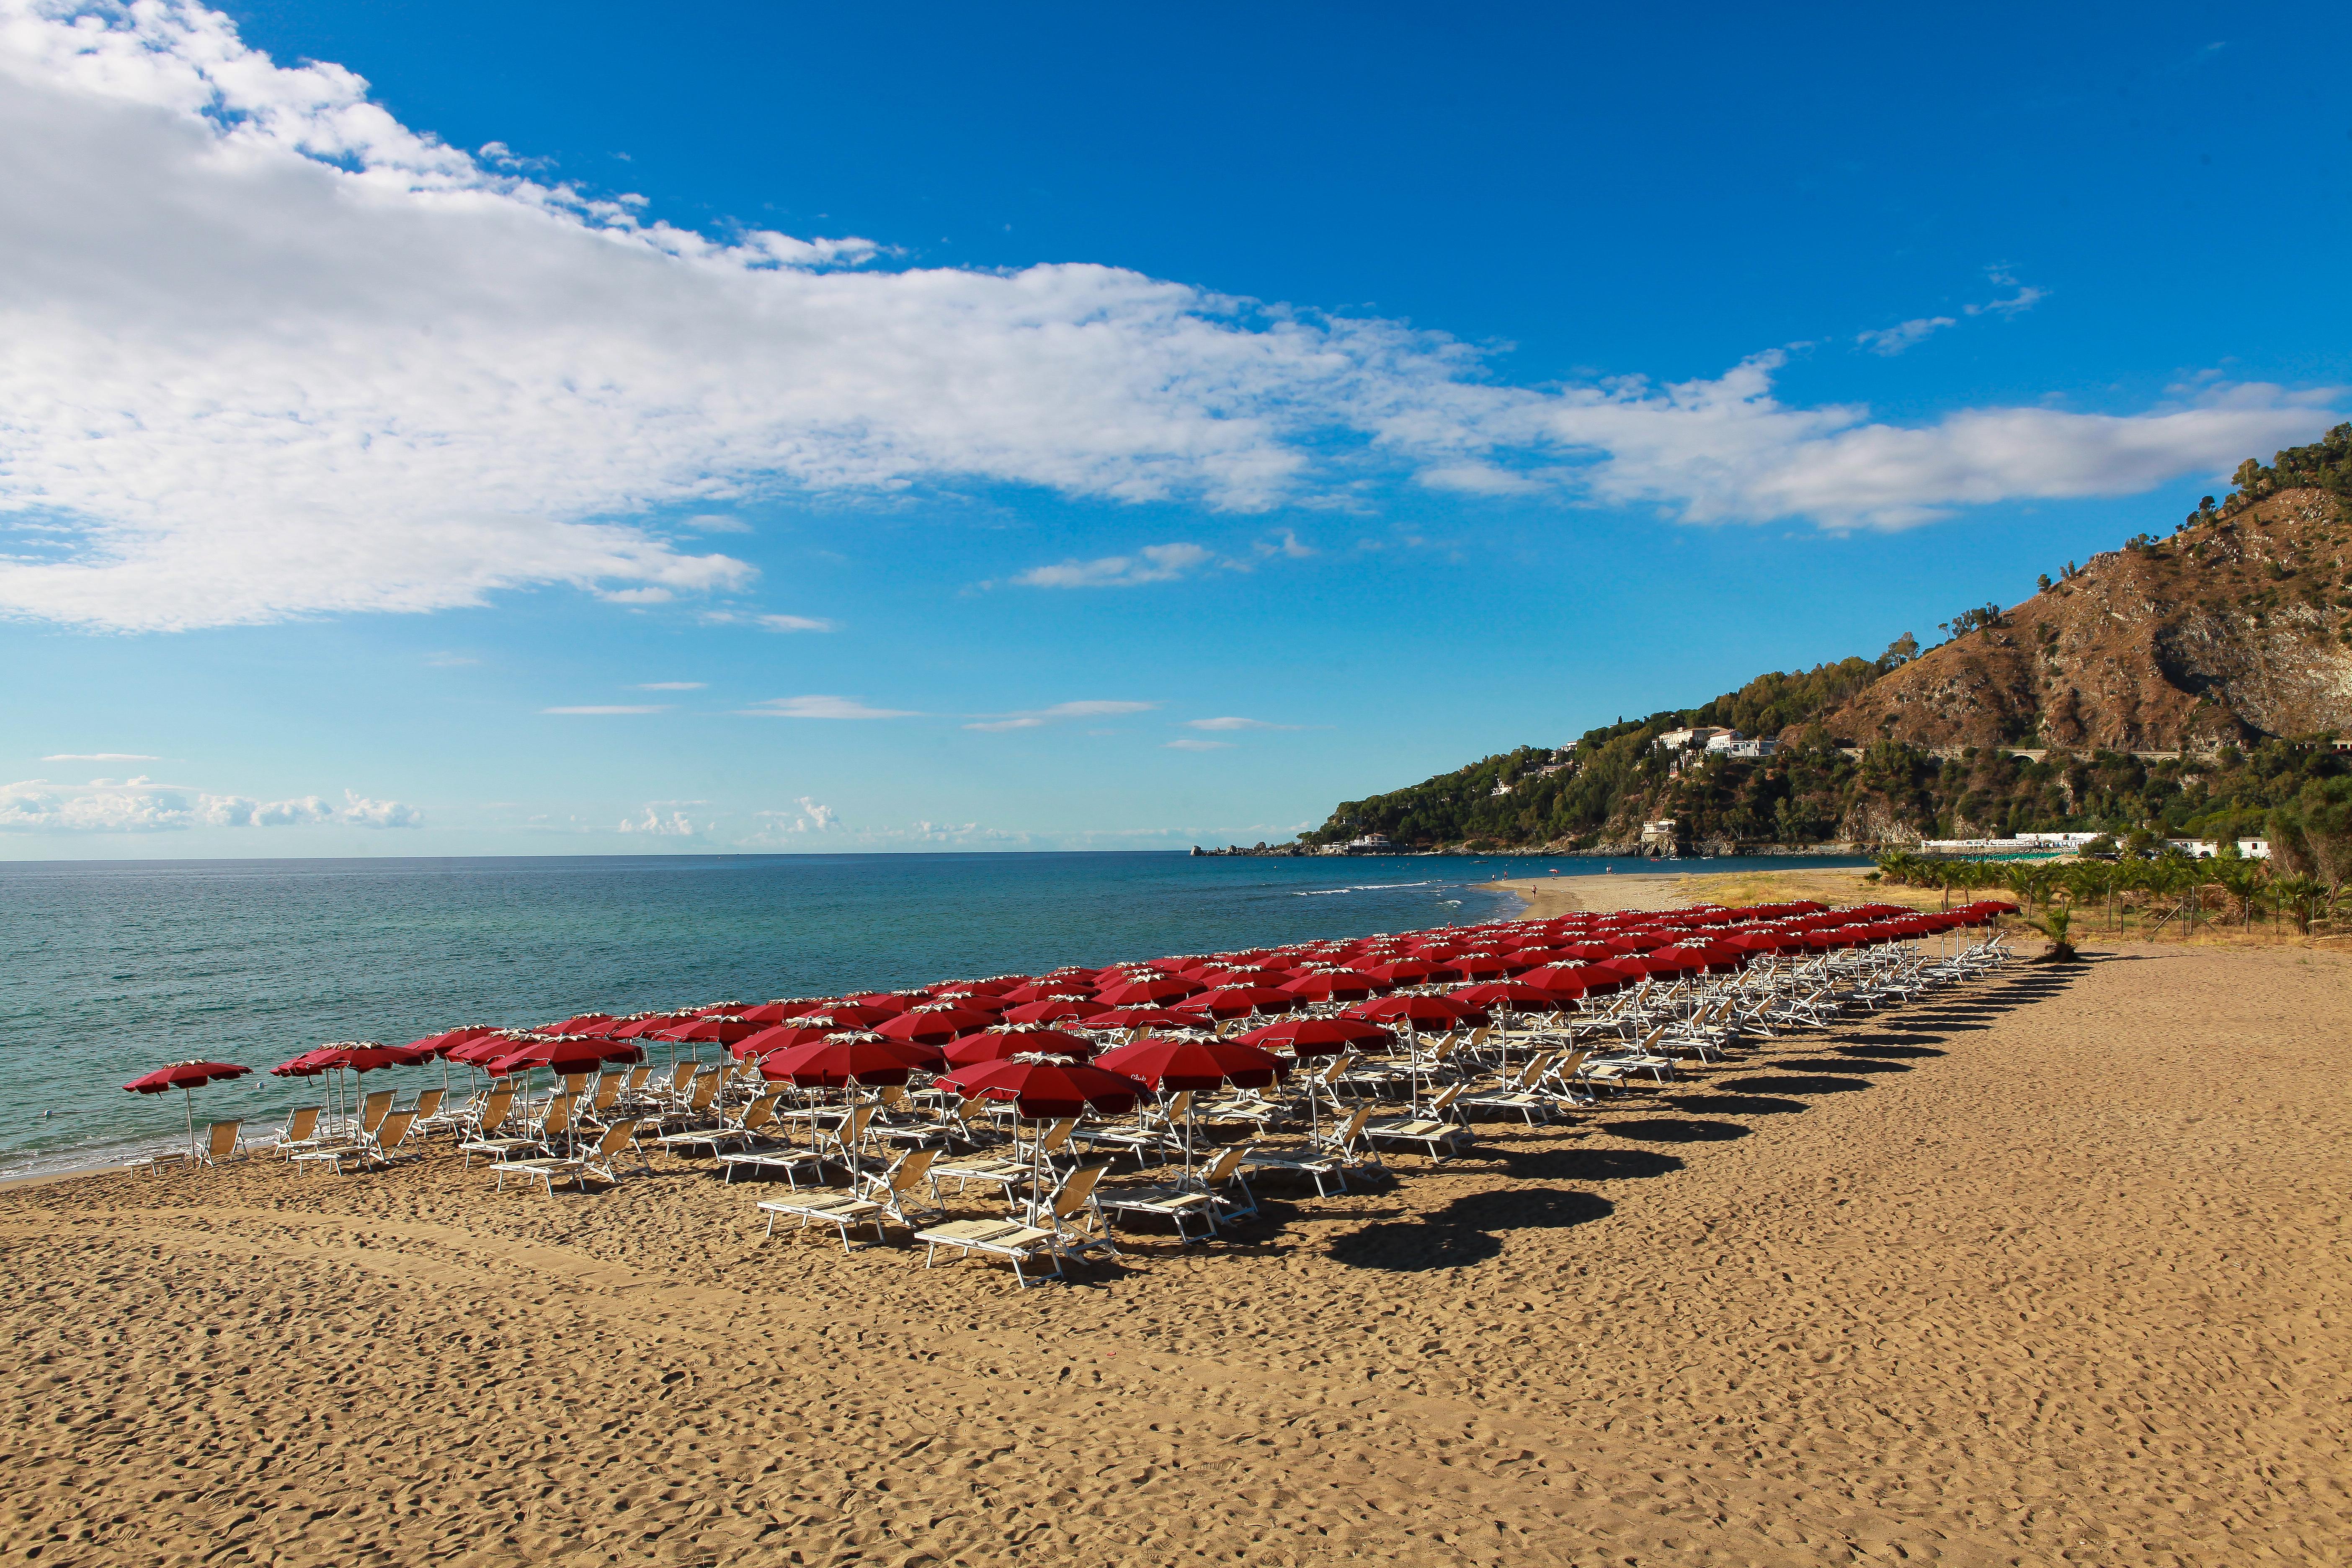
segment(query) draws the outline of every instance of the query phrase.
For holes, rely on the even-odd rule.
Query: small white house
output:
[[[1778,742],[1772,738],[1745,736],[1736,730],[1725,730],[1712,735],[1705,742],[1705,750],[1710,753],[1737,757],[1758,758],[1769,756],[1778,751]]]
[[[1708,748],[1717,736],[1737,734],[1733,731],[1713,726],[1696,726],[1690,728],[1670,731],[1660,735],[1654,743],[1657,749],[1674,752]]]

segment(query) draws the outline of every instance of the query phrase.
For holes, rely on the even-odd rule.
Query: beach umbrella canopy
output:
[[[433,1052],[390,1047],[371,1040],[331,1044],[310,1054],[329,1068],[346,1068],[360,1072],[397,1066],[415,1066],[432,1058]]]
[[[524,1037],[506,1031],[498,1031],[451,1048],[446,1054],[446,1059],[468,1066],[480,1066],[513,1051]]]
[[[724,1045],[731,1045],[759,1031],[760,1026],[731,1017],[705,1016],[692,1022],[664,1028],[645,1037],[669,1042],[683,1043],[710,1042]]]
[[[927,989],[917,988],[905,991],[882,991],[853,994],[846,999],[854,1005],[880,1008],[894,1013],[900,1013],[921,1005],[930,1000],[930,994]]]
[[[580,1036],[604,1034],[607,1027],[620,1022],[614,1016],[604,1013],[587,1013],[541,1026],[534,1032],[552,1036]]]
[[[1003,1016],[1009,1023],[1052,1023],[1066,1020],[1083,1020],[1110,1010],[1107,1004],[1080,997],[1057,996],[1050,999],[1028,1002],[1009,1010]]]
[[[1097,989],[1097,999],[1111,1006],[1154,1005],[1198,994],[1203,987],[1195,982],[1172,975],[1160,974],[1148,979],[1129,979],[1112,982]]]
[[[939,1083],[969,1097],[1012,1101],[1020,1116],[1032,1120],[1076,1116],[1090,1109],[1113,1115],[1128,1111],[1147,1090],[1143,1085],[1131,1078],[1088,1065],[1066,1062],[1025,1060],[1015,1058],[958,1068],[940,1078]]]
[[[1465,986],[1448,994],[1448,999],[1486,1008],[1507,1007],[1517,1011],[1532,1007],[1550,1010],[1559,1005],[1559,998],[1549,990],[1520,981],[1491,982]]]
[[[728,1049],[736,1059],[749,1059],[827,1037],[838,1031],[828,1026],[805,1026],[793,1021],[764,1028],[730,1045]]]
[[[1346,1015],[1371,1021],[1409,1022],[1415,1026],[1450,1026],[1469,1019],[1484,1019],[1485,1014],[1475,1005],[1446,997],[1425,995],[1392,995],[1346,1008]]]
[[[1680,973],[1702,972],[1708,966],[1704,954],[1693,949],[1676,945],[1662,946],[1646,956],[1654,973]]]
[[[1422,984],[1439,973],[1439,963],[1423,958],[1399,958],[1365,965],[1361,972],[1390,986]]]
[[[1096,1066],[1133,1078],[1160,1091],[1211,1090],[1228,1081],[1240,1088],[1265,1088],[1287,1076],[1291,1064],[1258,1047],[1217,1039],[1179,1039],[1150,1036],[1105,1053],[1097,1058]]]
[[[122,1086],[126,1091],[142,1094],[158,1094],[175,1089],[188,1090],[217,1081],[227,1081],[248,1074],[252,1069],[240,1066],[204,1060],[188,1060],[170,1064],[143,1074]]]
[[[312,1059],[321,1053],[313,1051],[300,1054],[268,1069],[270,1075],[286,1078],[311,1078],[320,1076],[330,1069],[327,1062]]]
[[[1552,965],[1524,973],[1517,978],[1516,984],[1537,987],[1560,999],[1613,988],[1622,978],[1612,973],[1603,974],[1589,964],[1568,963]]]
[[[580,1037],[541,1037],[523,1043],[509,1053],[487,1063],[487,1070],[498,1077],[544,1066],[558,1074],[594,1071],[607,1062],[635,1062],[643,1058],[644,1051],[633,1043]]]
[[[773,1001],[744,1009],[735,1016],[744,1022],[768,1026],[786,1022],[804,1012],[811,1011],[825,1005],[823,1001],[802,998],[791,998]]]
[[[1064,978],[1034,981],[1000,994],[1009,1005],[1025,1005],[1059,997],[1091,997],[1093,987],[1091,981]]]
[[[499,1033],[495,1026],[479,1025],[454,1028],[411,1042],[404,1049],[444,1055],[465,1044]]]
[[[1183,1010],[1199,1012],[1218,1018],[1243,1016],[1261,1009],[1286,1011],[1299,1005],[1300,998],[1279,989],[1263,986],[1230,986],[1210,991],[1185,1000],[1179,1005]]]
[[[1493,953],[1480,952],[1466,952],[1445,961],[1441,967],[1444,972],[1469,980],[1496,977],[1509,973],[1516,967],[1531,967],[1528,965],[1517,965]]]
[[[1345,969],[1315,971],[1283,984],[1280,989],[1295,996],[1317,1000],[1358,1000],[1368,996],[1382,984],[1370,975]]]
[[[1035,1026],[1014,1028],[993,1028],[963,1037],[944,1047],[944,1058],[951,1067],[960,1068],[1008,1059],[1024,1053],[1053,1055],[1081,1061],[1090,1058],[1098,1047],[1094,1042],[1064,1031]]]
[[[1286,1019],[1237,1037],[1237,1043],[1265,1047],[1286,1046],[1301,1058],[1340,1055],[1360,1046],[1391,1043],[1391,1032],[1381,1026],[1360,1018],[1338,1017]]]
[[[1188,1028],[1200,1026],[1202,1018],[1195,1013],[1154,1007],[1124,1007],[1105,1009],[1080,1021],[1080,1026],[1092,1030],[1111,1030],[1150,1027]]]
[[[994,1014],[954,1008],[926,1007],[906,1012],[874,1026],[875,1031],[887,1038],[942,1046],[961,1036],[988,1027],[997,1020]]]
[[[765,1056],[760,1064],[762,1076],[773,1081],[789,1078],[797,1087],[844,1087],[853,1080],[866,1086],[903,1085],[914,1069],[946,1066],[944,1058],[936,1048],[907,1042],[885,1039],[870,1033],[838,1034]]]

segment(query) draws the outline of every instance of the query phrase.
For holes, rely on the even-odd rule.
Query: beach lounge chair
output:
[[[1141,1187],[1100,1186],[1096,1193],[1096,1205],[1106,1217],[1107,1226],[1121,1214],[1145,1215],[1171,1220],[1181,1243],[1210,1240],[1219,1228],[1220,1211],[1228,1206],[1214,1191],[1235,1182],[1249,1146],[1236,1143],[1219,1152],[1194,1184],[1163,1184]],[[1195,1237],[1186,1228],[1193,1221],[1203,1226],[1202,1234]],[[1256,1213],[1253,1196],[1244,1211],[1236,1208],[1234,1212]]]
[[[808,1194],[760,1202],[758,1208],[769,1215],[763,1239],[772,1236],[775,1219],[780,1215],[799,1217],[803,1230],[813,1223],[831,1223],[837,1226],[845,1255],[852,1250],[850,1231],[853,1226],[870,1223],[874,1226],[877,1244],[886,1239],[882,1223],[888,1210],[879,1202],[846,1192],[814,1191]]]
[[[1340,1192],[1346,1192],[1346,1172],[1362,1161],[1358,1150],[1369,1148],[1360,1141],[1374,1109],[1368,1105],[1356,1108],[1344,1121],[1298,1148],[1290,1150],[1251,1150],[1243,1158],[1240,1169],[1282,1172],[1306,1175],[1313,1180],[1318,1197],[1330,1195],[1325,1180],[1335,1180]],[[1376,1154],[1370,1163],[1378,1164]]]
[[[908,1204],[919,1189],[928,1189],[930,1201],[921,1208],[926,1215],[944,1217],[946,1210],[929,1174],[939,1151],[932,1148],[916,1148],[904,1152],[887,1171],[862,1176],[859,1184],[860,1194],[883,1205],[889,1218],[912,1228],[917,1222],[908,1215]]]
[[[495,1191],[502,1191],[505,1176],[514,1173],[524,1180],[538,1179],[551,1198],[554,1183],[562,1181],[583,1185],[590,1176],[616,1185],[621,1178],[615,1164],[619,1152],[632,1143],[635,1126],[635,1120],[624,1120],[606,1126],[594,1147],[576,1156],[551,1156],[499,1161],[489,1168],[499,1176]]]
[[[1556,1054],[1540,1052],[1528,1059],[1517,1071],[1502,1078],[1490,1089],[1464,1094],[1456,1102],[1466,1114],[1472,1109],[1520,1113],[1531,1127],[1539,1115],[1549,1121],[1554,1110],[1554,1101],[1539,1089]]]
[[[470,1105],[460,1111],[456,1132],[462,1151],[469,1142],[480,1142],[496,1136],[510,1116],[516,1091],[511,1082],[502,1080],[493,1086],[478,1104]],[[470,1164],[470,1152],[465,1163]]]
[[[1432,1163],[1442,1163],[1444,1153],[1459,1153],[1459,1144],[1470,1136],[1469,1130],[1452,1119],[1453,1108],[1461,1092],[1462,1085],[1452,1085],[1431,1100],[1427,1116],[1381,1119],[1366,1123],[1362,1130],[1364,1136],[1374,1142],[1412,1142],[1424,1148]]]
[[[327,1147],[294,1157],[297,1162],[330,1166],[338,1173],[343,1173],[347,1166],[362,1170],[391,1165],[394,1153],[407,1138],[415,1114],[410,1110],[389,1111],[362,1141],[358,1143]]]
[[[250,1157],[241,1145],[238,1134],[242,1122],[235,1121],[209,1122],[205,1138],[193,1152],[196,1165],[215,1165],[230,1163]]]
[[[476,1138],[459,1145],[469,1167],[471,1155],[480,1153],[503,1161],[512,1160],[519,1150],[535,1150],[552,1154],[555,1141],[569,1135],[572,1100],[567,1096],[557,1094],[550,1097],[538,1120],[518,1134]]]
[[[287,1124],[271,1147],[289,1159],[300,1152],[317,1148],[320,1143],[317,1129],[323,1111],[322,1106],[299,1107],[290,1113]]]
[[[772,1122],[781,1095],[771,1093],[749,1102],[739,1119],[712,1127],[663,1134],[654,1141],[662,1149],[676,1155],[707,1145],[714,1155],[730,1148],[741,1149],[761,1138]]]
[[[961,1220],[916,1233],[914,1239],[927,1246],[926,1268],[932,1266],[940,1247],[955,1248],[962,1256],[1002,1257],[1012,1264],[1018,1287],[1025,1289],[1030,1282],[1022,1267],[1024,1260],[1052,1258],[1054,1278],[1063,1278],[1063,1259],[1098,1248],[1118,1256],[1110,1237],[1083,1237],[1067,1226],[1071,1215],[1091,1207],[1095,1188],[1107,1166],[1081,1166],[1056,1190],[1050,1205],[1051,1226],[1025,1224],[1019,1220]]]

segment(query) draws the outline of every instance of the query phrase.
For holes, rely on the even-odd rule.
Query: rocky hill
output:
[[[2229,510],[2200,510],[2168,540],[2144,540],[2092,560],[1995,619],[1887,673],[1829,711],[1782,729],[1787,742],[1812,722],[1848,744],[1886,739],[1928,748],[2000,745],[2142,751],[2199,750],[2352,728],[2352,535],[2342,497],[2299,485]]]

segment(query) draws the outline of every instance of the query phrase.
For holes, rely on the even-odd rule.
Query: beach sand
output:
[[[1862,869],[1803,869],[1718,873],[1639,870],[1570,877],[1502,879],[1480,886],[1517,894],[1526,906],[1525,914],[1535,919],[1583,911],[1668,910],[1700,903],[1733,905],[1811,899],[1835,905],[1868,901],[1906,904],[1927,909],[1939,908],[1944,899],[1940,890],[1865,882]]]
[[[1667,1094],[1587,1110],[1567,1130],[1487,1123],[1476,1155],[1434,1170],[1405,1158],[1392,1189],[1273,1205],[1253,1244],[1177,1250],[1164,1235],[1139,1238],[1129,1265],[1024,1293],[979,1262],[928,1270],[901,1245],[845,1256],[816,1232],[761,1241],[752,1189],[681,1163],[600,1196],[506,1192],[446,1160],[364,1177],[298,1176],[267,1160],[182,1181],[106,1174],[0,1191],[9,1561],[39,1563],[2341,1563],[2352,1560],[2345,1439],[2352,1373],[2344,1204],[2352,1156],[2346,1081],[2352,966],[2341,954],[2118,948],[2077,969],[2024,969],[1907,1012],[1765,1047]]]

